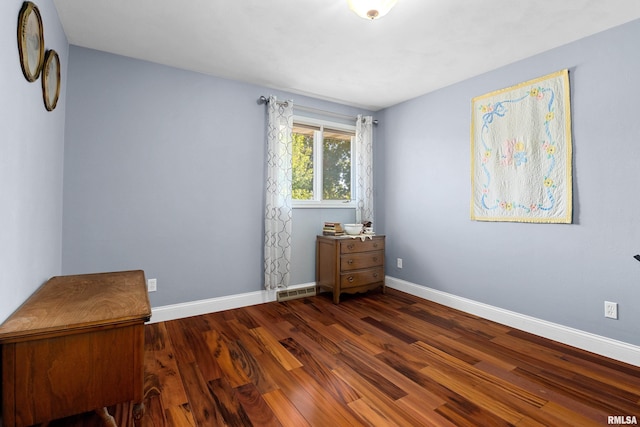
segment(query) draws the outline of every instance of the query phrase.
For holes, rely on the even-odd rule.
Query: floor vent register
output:
[[[281,302],[282,301],[286,301],[306,297],[312,296],[316,295],[316,288],[317,287],[313,286],[308,287],[290,290],[282,290],[277,293],[277,301]]]

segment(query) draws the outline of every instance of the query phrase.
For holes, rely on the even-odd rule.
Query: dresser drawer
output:
[[[348,271],[368,268],[373,267],[382,266],[384,259],[384,251],[373,251],[371,252],[363,252],[343,255],[341,258],[341,271]]]
[[[341,288],[345,289],[362,286],[382,281],[384,280],[384,269],[381,267],[372,269],[352,272],[353,273],[342,274],[340,278],[341,284]]]
[[[366,239],[363,241],[358,238],[352,239],[344,240],[340,242],[340,254],[361,252],[381,250],[384,250],[384,239],[375,237],[372,239]]]

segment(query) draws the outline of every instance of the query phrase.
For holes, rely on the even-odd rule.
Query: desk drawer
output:
[[[357,271],[351,272],[353,273],[342,274],[340,278],[341,284],[341,289],[346,289],[365,285],[383,281],[384,279],[384,271],[383,267],[373,268],[373,269]]]

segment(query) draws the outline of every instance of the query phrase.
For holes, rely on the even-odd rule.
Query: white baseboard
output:
[[[386,286],[456,309],[487,319],[569,345],[640,367],[640,347],[572,328],[496,307],[388,276],[386,276]],[[263,303],[276,301],[277,290],[264,290],[253,292],[152,308],[151,323],[166,321]],[[289,290],[316,285],[313,282],[289,286]]]
[[[277,290],[262,290],[246,293],[176,304],[157,307],[152,309],[152,316],[149,323],[155,323],[221,311],[231,309],[276,301]],[[291,290],[311,286],[315,286],[315,282],[302,284],[292,285],[286,289]]]
[[[386,286],[456,309],[540,336],[617,360],[640,367],[640,347],[630,344],[536,318],[464,298],[395,278],[386,276]]]

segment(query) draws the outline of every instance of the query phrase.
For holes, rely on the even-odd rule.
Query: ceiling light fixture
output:
[[[394,7],[398,0],[347,0],[350,9],[359,16],[365,19],[372,20],[377,19],[385,15]]]

